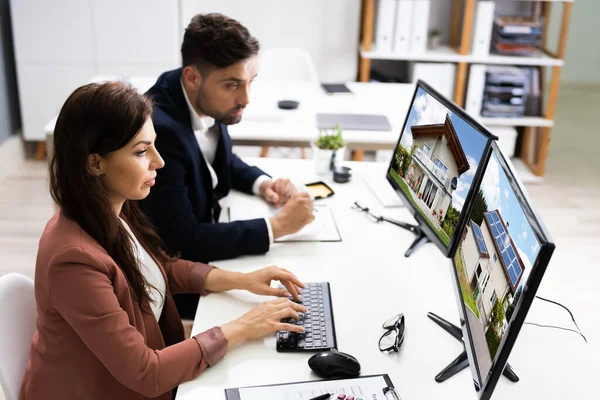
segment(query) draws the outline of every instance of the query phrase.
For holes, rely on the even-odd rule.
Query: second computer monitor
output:
[[[463,334],[473,376],[481,400],[489,398],[504,368],[510,352],[518,334],[555,246],[529,201],[523,188],[495,142],[490,157],[467,213],[467,223],[459,237],[459,244],[453,259],[460,306]]]
[[[443,97],[423,82],[419,81],[392,159],[386,177],[413,212],[428,237],[447,255],[454,244],[454,238],[461,222],[461,213],[481,163],[485,159],[493,136],[458,107]]]

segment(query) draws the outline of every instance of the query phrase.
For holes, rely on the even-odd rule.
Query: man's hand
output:
[[[273,233],[274,239],[297,232],[305,226],[314,220],[313,209],[313,201],[307,192],[295,193],[288,201],[280,212],[275,217],[271,217],[270,221]]]
[[[272,204],[276,207],[283,205],[287,202],[289,198],[297,192],[296,188],[292,182],[288,179],[277,179],[276,181],[268,180],[264,182],[260,185],[259,192],[260,196],[264,198],[268,202]]]

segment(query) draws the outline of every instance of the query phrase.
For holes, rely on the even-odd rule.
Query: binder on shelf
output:
[[[482,108],[486,76],[486,65],[471,65],[470,69],[467,94],[465,106],[466,112],[470,115],[476,117],[480,115]]]
[[[489,128],[491,133],[498,137],[498,145],[502,150],[505,156],[510,158],[515,155],[515,150],[516,142],[518,134],[516,129],[514,127],[504,126],[494,126]]]
[[[393,50],[394,31],[397,5],[397,0],[379,0],[377,8],[376,26],[375,47],[378,52],[392,52]]]
[[[474,30],[473,30],[472,53],[473,55],[484,56],[489,54],[494,23],[495,1],[479,1],[477,4]]]
[[[412,53],[424,53],[427,49],[427,43],[429,22],[430,6],[430,0],[413,0],[412,27],[409,48]]]
[[[411,34],[412,30],[413,8],[414,0],[399,0],[397,5],[395,21],[395,33],[393,45],[395,54],[406,54],[411,51],[410,44]]]
[[[419,79],[424,81],[438,91],[447,98],[452,98],[454,90],[454,84],[456,65],[451,63],[410,63],[411,72],[411,82],[416,83]]]
[[[542,82],[540,76],[540,71],[539,67],[529,67],[524,69],[528,70],[527,71],[529,76],[529,90],[527,94],[527,97],[525,113],[528,116],[543,116],[542,92],[541,88]]]
[[[444,92],[446,97],[450,99],[454,97],[455,82],[456,72],[456,64],[450,63],[444,63],[444,71],[442,75],[443,82],[445,87],[444,88]]]

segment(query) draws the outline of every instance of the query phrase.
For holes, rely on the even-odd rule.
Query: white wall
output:
[[[259,40],[263,49],[279,47],[298,47],[307,50],[313,59],[320,81],[338,82],[356,80],[360,26],[360,0],[256,0],[252,1],[244,0],[182,0],[182,25],[184,29],[193,16],[199,13],[218,12],[238,20],[249,29],[250,33]]]
[[[600,15],[600,0],[576,0],[573,6],[571,17],[565,57],[565,66],[562,70],[561,77],[561,82],[580,83],[591,83],[600,84],[600,51],[598,51],[598,39],[600,35],[600,25],[597,20]],[[554,4],[552,10],[549,31],[549,39],[556,43],[560,29],[562,12],[561,4]]]

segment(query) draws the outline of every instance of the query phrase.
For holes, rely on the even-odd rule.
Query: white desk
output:
[[[388,116],[391,127],[391,131],[360,131],[344,130],[343,137],[349,149],[362,150],[394,149],[414,92],[415,86],[411,84],[369,83],[351,82],[347,84],[353,94],[344,94],[328,95],[318,86],[312,86],[304,82],[295,82],[277,83],[257,81],[253,84],[251,102],[247,107],[242,120],[239,124],[230,126],[229,132],[235,145],[251,145],[310,146],[310,142],[318,136],[316,113],[377,114]],[[280,110],[277,106],[277,101],[284,99],[300,101],[297,110]]]
[[[335,113],[378,114],[386,115],[392,127],[391,131],[355,131],[345,130],[343,136],[348,148],[354,150],[367,150],[392,149],[396,145],[414,90],[413,84],[348,83],[348,87],[352,90],[354,94],[328,95],[318,86],[312,86],[304,82],[293,82],[281,83],[263,82],[259,80],[253,84],[251,101],[246,110],[242,122],[228,128],[234,145],[307,147],[318,134],[316,123],[316,112]],[[145,93],[156,81],[156,77],[131,77],[127,79],[141,93]],[[279,110],[276,102],[282,99],[293,99],[301,102],[297,110]],[[52,142],[57,116],[44,126],[48,149],[52,149]],[[97,82],[123,79],[118,76],[95,76],[89,82]]]
[[[435,383],[434,376],[461,352],[463,346],[425,316],[430,310],[452,322],[458,322],[457,305],[449,261],[430,243],[407,259],[402,255],[413,238],[410,233],[390,224],[374,224],[362,213],[349,208],[357,200],[386,216],[412,221],[405,208],[383,209],[358,174],[363,169],[380,169],[383,178],[385,165],[370,163],[349,163],[355,173],[350,184],[338,184],[327,180],[336,193],[328,202],[332,206],[343,240],[338,243],[276,243],[267,255],[246,257],[215,263],[222,268],[238,271],[248,271],[273,264],[288,268],[305,281],[330,281],[333,309],[339,350],[354,355],[361,362],[363,375],[388,373],[404,400],[419,399],[476,399],[470,371],[465,370],[442,384]],[[522,380],[515,385],[502,377],[498,384],[493,399],[600,399],[600,389],[596,382],[597,374],[587,347],[581,338],[574,334],[525,325],[509,361]],[[224,388],[319,379],[308,367],[307,361],[311,354],[278,353],[275,349],[275,337],[271,336],[241,345],[195,379],[180,386],[177,400],[224,399]],[[236,318],[266,299],[246,292],[215,293],[201,299],[193,329],[193,335]],[[406,318],[406,336],[399,355],[380,354],[377,345],[383,321],[402,311]],[[308,160],[252,159],[248,162],[270,171],[306,182],[315,180],[313,164]],[[535,301],[528,319],[540,323],[570,326],[570,318],[557,307]],[[250,205],[256,198],[235,192],[225,200],[229,206]],[[542,284],[546,295],[553,291]]]

